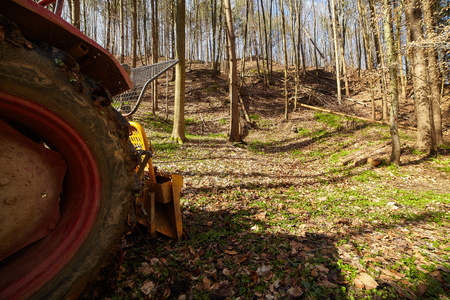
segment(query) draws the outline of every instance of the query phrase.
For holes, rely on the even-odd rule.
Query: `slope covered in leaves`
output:
[[[358,299],[447,299],[450,292],[450,190],[450,157],[448,151],[443,151],[434,159],[412,150],[414,132],[402,131],[402,166],[396,167],[383,161],[377,168],[370,164],[342,164],[345,158],[356,152],[385,143],[390,137],[387,127],[308,110],[290,113],[290,121],[283,121],[281,82],[276,82],[265,92],[257,81],[245,88],[255,91],[244,96],[254,128],[244,127],[246,135],[244,144],[227,144],[227,108],[226,81],[223,77],[212,80],[207,71],[188,72],[187,87],[186,120],[189,142],[183,145],[172,144],[170,138],[171,122],[149,114],[144,107],[136,120],[144,125],[156,151],[154,162],[161,171],[183,175],[182,207],[184,235],[178,242],[159,235],[154,241],[147,238],[144,227],[123,238],[121,255],[115,267],[105,270],[101,279],[89,292],[89,297],[107,299]]]

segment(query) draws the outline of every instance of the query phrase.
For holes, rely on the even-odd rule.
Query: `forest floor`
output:
[[[389,127],[345,117],[302,108],[294,113],[290,107],[289,121],[284,121],[283,71],[277,68],[270,88],[264,88],[261,77],[250,71],[242,95],[254,126],[243,125],[244,143],[227,143],[229,99],[226,76],[213,78],[206,65],[194,64],[186,74],[186,129],[188,142],[180,146],[171,142],[172,121],[166,118],[165,79],[161,80],[160,109],[155,117],[146,102],[135,119],[144,126],[155,151],[153,162],[163,172],[180,174],[185,178],[181,197],[184,234],[178,241],[162,236],[150,240],[142,227],[123,238],[121,255],[114,268],[106,268],[88,296],[99,299],[414,299],[450,299],[450,150],[444,146],[435,158],[413,150],[415,131],[400,129],[402,147],[401,166],[391,165],[385,146],[390,139]],[[300,101],[307,104],[335,108],[335,103],[329,103],[336,85],[332,75],[322,70],[310,70],[301,83],[321,93],[301,94]],[[370,117],[370,108],[347,100],[341,111],[357,116]],[[364,85],[355,80],[351,82],[352,99],[371,104]],[[413,104],[402,99],[400,113],[405,126],[414,126]],[[447,93],[443,101],[445,133],[445,140],[450,143],[450,97]],[[358,160],[370,154],[374,158],[383,159],[378,166]],[[173,87],[170,83],[168,113],[171,118],[173,111]]]

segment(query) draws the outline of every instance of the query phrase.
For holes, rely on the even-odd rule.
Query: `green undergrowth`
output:
[[[181,208],[184,231],[183,238],[177,241],[161,236],[149,241],[144,229],[126,238],[122,266],[110,277],[106,298],[117,299],[145,298],[163,299],[401,299],[405,297],[421,299],[448,299],[450,247],[449,233],[450,221],[450,193],[445,189],[432,189],[438,174],[448,177],[450,160],[446,154],[428,160],[423,153],[409,153],[401,158],[415,165],[394,166],[386,162],[379,167],[343,165],[341,159],[366,147],[376,146],[387,139],[386,128],[324,113],[316,113],[309,120],[313,125],[298,124],[296,132],[271,132],[273,128],[286,127],[254,114],[252,119],[258,122],[260,135],[248,136],[245,144],[233,145],[227,142],[226,132],[189,135],[189,142],[181,146],[170,142],[170,133],[164,127],[164,120],[152,117],[144,120],[163,171],[182,174],[185,181],[181,196]],[[363,273],[371,276],[379,286],[372,289],[358,288],[357,279]],[[194,127],[199,121],[193,118],[187,122]],[[219,119],[218,125],[225,125],[228,119]],[[151,286],[151,297],[146,292],[145,286]],[[162,122],[163,129],[152,130]]]

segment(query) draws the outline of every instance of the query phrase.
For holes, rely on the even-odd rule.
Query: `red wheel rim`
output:
[[[54,150],[60,152],[67,162],[68,168],[65,178],[60,204],[61,210],[61,219],[56,228],[50,235],[18,252],[1,262],[0,271],[4,276],[0,276],[0,299],[6,299],[23,298],[31,296],[47,283],[66,266],[83,244],[93,227],[98,214],[101,202],[101,178],[98,164],[90,146],[77,129],[61,116],[35,102],[0,91],[0,117],[11,119],[32,130],[37,134]]]

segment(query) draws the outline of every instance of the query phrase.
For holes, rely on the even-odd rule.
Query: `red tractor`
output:
[[[135,208],[136,195],[143,194],[142,181],[136,174],[136,167],[142,159],[129,139],[130,124],[111,106],[111,98],[131,88],[132,82],[117,60],[108,52],[48,9],[29,0],[0,0],[0,9],[0,299],[56,299],[76,297],[98,268],[114,250],[127,228],[127,219],[136,215]],[[61,9],[59,1],[55,5],[56,10]]]

